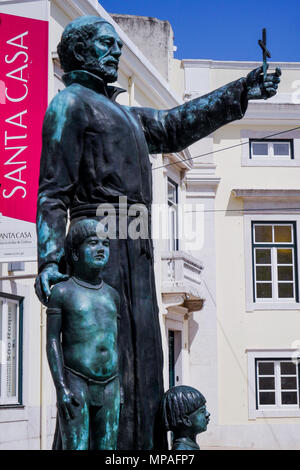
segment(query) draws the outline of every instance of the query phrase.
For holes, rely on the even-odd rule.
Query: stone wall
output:
[[[172,28],[169,22],[165,20],[159,20],[155,18],[139,16],[115,14],[110,14],[113,18],[147,58],[156,68],[166,80],[169,80],[170,66],[171,61],[173,58],[173,42],[174,36]]]

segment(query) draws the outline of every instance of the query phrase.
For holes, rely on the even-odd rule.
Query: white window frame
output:
[[[295,257],[297,250],[296,240],[294,240],[294,223],[283,222],[258,221],[252,223],[252,234],[253,264],[252,268],[253,272],[254,295],[255,303],[262,302],[279,301],[296,303],[296,294],[298,294],[298,287],[296,284],[297,274],[296,269],[298,268]],[[277,248],[281,247],[292,249],[293,259],[292,268],[293,266],[293,281],[278,281],[277,266],[278,268],[277,257]],[[272,226],[272,234],[274,242],[269,244],[266,242],[256,242],[255,237],[255,227],[261,225]],[[275,242],[274,229],[275,226],[291,226],[292,239],[290,243],[285,243]],[[255,253],[257,249],[265,249],[263,248],[271,249],[271,264],[266,264],[264,265],[256,264],[255,259]],[[258,282],[261,283],[272,283],[272,298],[265,298],[257,297],[256,287]],[[256,281],[256,266],[266,266],[268,265],[271,267],[271,282],[267,281]],[[280,298],[278,291],[278,282],[283,283],[292,283],[294,296],[287,298]],[[288,265],[281,264],[278,266],[292,266]]]
[[[22,403],[20,404],[0,405],[0,423],[12,422],[28,421],[30,412],[28,404],[29,400],[29,390],[31,378],[30,376],[29,357],[28,345],[30,340],[29,332],[32,332],[32,326],[30,326],[30,315],[32,311],[32,318],[36,318],[36,310],[33,309],[33,303],[39,304],[37,303],[39,302],[30,300],[30,294],[31,290],[29,286],[19,282],[3,281],[0,284],[0,289],[1,295],[9,295],[10,297],[22,300],[23,306],[22,337],[22,371],[21,375],[22,385]]]
[[[184,375],[186,371],[185,370],[186,365],[184,361],[185,361],[183,344],[184,342],[184,319],[183,315],[176,313],[168,311],[165,321],[165,333],[167,348],[167,360],[165,361],[167,384],[169,384],[169,352],[168,348],[169,340],[169,331],[174,331],[175,335],[174,339],[176,344],[174,345],[177,353],[177,356],[175,364],[175,386],[183,384],[186,378]],[[177,383],[176,381],[176,376],[180,377]]]
[[[267,358],[265,359],[260,358],[256,360],[257,398],[257,404],[258,408],[263,410],[276,409],[299,409],[299,379],[298,366],[299,365],[295,364],[296,368],[296,374],[297,388],[289,391],[296,392],[297,396],[297,404],[282,404],[281,399],[281,392],[286,390],[281,388],[281,381],[280,364],[283,362],[292,362],[292,358],[288,359],[285,358],[277,359],[272,358],[272,359]],[[275,395],[275,404],[259,404],[259,393],[262,392],[262,393],[270,391],[273,393],[273,390],[261,389],[259,387],[259,377],[265,378],[274,377],[275,387],[274,391]],[[274,363],[274,375],[259,375],[259,369],[257,365],[265,362]],[[295,376],[295,374],[290,376]]]
[[[298,383],[298,405],[280,405],[280,397],[277,395],[280,394],[280,384],[278,384],[278,373],[276,379],[275,388],[277,396],[276,397],[276,405],[257,405],[257,372],[256,365],[258,360],[267,360],[271,362],[275,362],[282,360],[297,361],[298,357],[300,360],[300,351],[296,349],[280,350],[282,349],[272,350],[261,350],[250,349],[246,350],[248,362],[248,416],[250,420],[259,418],[278,417],[283,418],[296,417],[300,417],[299,398],[299,380]]]
[[[245,301],[246,305],[246,311],[251,312],[257,310],[300,310],[300,303],[289,299],[281,299],[279,300],[269,299],[265,301],[254,301],[253,288],[253,274],[252,245],[252,222],[263,222],[270,223],[275,221],[281,223],[285,223],[296,222],[296,237],[295,241],[297,248],[297,257],[295,260],[295,264],[298,268],[298,276],[299,274],[300,260],[299,256],[300,246],[299,232],[300,228],[300,215],[293,213],[289,214],[275,213],[275,210],[273,214],[265,213],[248,213],[244,215],[244,236],[245,270],[245,293],[246,297]],[[270,203],[266,202],[266,206],[270,207]],[[285,205],[290,205],[288,201]],[[258,203],[256,200],[256,206]]]
[[[182,334],[182,330],[168,328],[168,347],[169,345],[169,338],[170,332],[174,333],[174,386],[182,385],[182,349],[183,349],[182,345],[183,341]],[[169,376],[169,388],[171,387],[170,380],[170,373]],[[170,356],[168,356],[169,367],[170,365]],[[177,379],[178,376],[178,381]]]
[[[272,159],[276,160],[280,159],[294,159],[293,144],[293,140],[291,139],[281,139],[275,140],[267,139],[265,140],[251,139],[249,140],[250,150],[250,158],[253,159]],[[289,144],[289,154],[287,155],[275,155],[274,152],[274,144],[276,144],[279,143]],[[253,150],[253,144],[261,144],[267,144],[268,150],[268,154],[266,155],[254,155]]]
[[[2,333],[1,344],[1,367],[0,390],[0,406],[5,405],[17,405],[21,404],[21,397],[19,392],[20,382],[20,373],[19,369],[20,349],[21,346],[20,341],[20,300],[5,295],[0,293],[0,300],[3,304],[2,313],[2,322],[1,329]],[[11,397],[7,396],[7,361],[6,357],[7,353],[8,327],[8,302],[17,306],[16,325],[16,343],[17,347],[16,354],[16,395]]]
[[[272,137],[265,139],[265,137],[285,130],[286,129],[279,129],[277,131],[273,129],[266,130],[264,131],[255,131],[248,129],[241,130],[242,153],[241,154],[241,167],[245,166],[264,167],[268,166],[273,167],[279,166],[280,167],[300,167],[300,132],[298,131],[286,132],[283,134],[275,136],[272,141]],[[292,140],[293,142],[293,158],[285,156],[274,156],[271,149],[269,156],[251,156],[249,140],[251,139],[264,141],[264,144],[266,141],[270,142],[270,148],[273,142]]]

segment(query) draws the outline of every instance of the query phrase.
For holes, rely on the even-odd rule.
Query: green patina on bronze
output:
[[[74,450],[116,450],[117,440],[120,405],[120,389],[118,363],[117,332],[117,319],[119,308],[119,294],[102,280],[101,272],[109,257],[109,239],[100,239],[97,235],[97,220],[85,219],[72,225],[66,240],[66,250],[68,261],[72,274],[69,279],[54,286],[49,299],[47,313],[47,355],[57,394],[58,417],[63,449]]]
[[[207,430],[207,426],[209,422],[210,413],[206,410],[206,398],[197,390],[188,386],[176,386],[168,390],[164,395],[161,405],[161,418],[163,426],[166,431],[172,431],[172,450],[200,450],[196,440],[196,435]]]
[[[97,205],[108,202],[118,208],[119,197],[126,196],[129,204],[143,204],[151,214],[152,192],[152,175],[149,154],[178,152],[224,125],[244,116],[249,99],[262,99],[275,95],[279,81],[280,69],[263,77],[262,67],[235,81],[207,94],[169,110],[122,106],[114,100],[122,90],[107,84],[116,81],[122,43],[113,26],[100,17],[80,17],[65,28],[58,51],[62,67],[66,73],[63,77],[66,88],[56,95],[49,106],[44,119],[37,215],[39,274],[36,281],[36,293],[45,306],[57,297],[64,297],[70,316],[72,308],[80,321],[79,309],[71,302],[80,297],[84,309],[90,312],[95,304],[100,309],[104,300],[107,310],[111,312],[111,300],[106,287],[92,293],[69,278],[64,247],[68,212],[72,223],[81,219],[96,217]],[[118,338],[119,364],[124,392],[124,403],[120,417],[118,444],[119,450],[142,449],[166,449],[166,440],[156,428],[156,418],[163,391],[163,359],[158,309],[155,289],[151,223],[146,239],[111,239],[111,255],[102,272],[103,280],[117,291],[120,297],[120,326]],[[81,365],[84,370],[95,376],[107,373],[101,365],[101,355],[96,356],[89,345],[80,346],[89,355]],[[66,323],[70,329],[69,349],[64,352],[71,366],[77,367],[81,355],[70,345],[76,334],[70,323]],[[112,327],[107,318],[104,335],[99,334],[98,341],[105,341],[108,348],[115,339]],[[58,449],[66,438],[66,429],[57,427],[53,448]],[[106,432],[111,436],[116,434],[115,424],[112,420]],[[75,409],[69,396],[63,393],[60,403],[66,402]],[[81,419],[86,423],[85,407],[79,406]],[[61,371],[51,360],[55,378]],[[115,361],[105,364],[111,370]],[[79,439],[77,434],[70,440],[74,443]],[[66,294],[73,289],[77,296]],[[53,292],[49,288],[56,283]],[[83,329],[92,327],[84,324]],[[108,445],[103,437],[103,445]]]

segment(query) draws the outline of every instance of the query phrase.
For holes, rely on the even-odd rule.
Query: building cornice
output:
[[[217,190],[221,180],[221,178],[215,177],[208,177],[194,170],[186,174],[186,179],[187,197],[215,197]]]
[[[174,251],[172,252],[168,251],[164,251],[162,252],[161,253],[161,259],[164,260],[168,260],[171,258],[175,260],[180,259],[201,271],[203,270],[203,263],[199,261],[199,259],[184,251]]]
[[[288,200],[292,200],[296,201],[300,200],[300,190],[296,189],[233,189],[231,194],[235,197],[241,198],[245,201],[251,201],[259,199],[260,201],[267,200],[277,200],[281,202]]]
[[[267,121],[273,122],[278,121],[282,126],[282,122],[285,122],[285,125],[289,125],[289,121],[293,125],[300,122],[300,104],[285,103],[271,102],[257,102],[259,101],[250,103],[249,104],[248,108],[243,120],[243,124],[247,121],[259,120],[263,120],[264,124],[268,123]]]
[[[227,61],[204,59],[183,59],[182,62],[184,68],[200,68],[223,69],[252,69],[260,66],[262,62],[254,61]],[[300,62],[269,62],[270,68],[274,68],[279,67],[285,69],[300,70]]]
[[[176,153],[168,154],[163,154],[165,167],[166,171],[168,168],[173,166],[178,168],[181,170],[191,170],[193,167],[193,160],[191,159],[191,155],[188,149],[188,148],[180,152]]]

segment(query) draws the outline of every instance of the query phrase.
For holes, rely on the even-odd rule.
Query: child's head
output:
[[[163,396],[161,412],[164,426],[166,430],[176,431],[180,433],[180,430],[190,430],[192,434],[205,431],[209,420],[209,414],[206,409],[206,399],[199,391],[194,388],[187,386],[177,386],[169,389]]]
[[[68,264],[74,269],[74,265],[79,264],[89,265],[89,267],[96,269],[101,269],[107,262],[109,255],[109,239],[101,236],[105,231],[100,222],[94,219],[83,219],[71,225],[65,242],[65,251]]]

